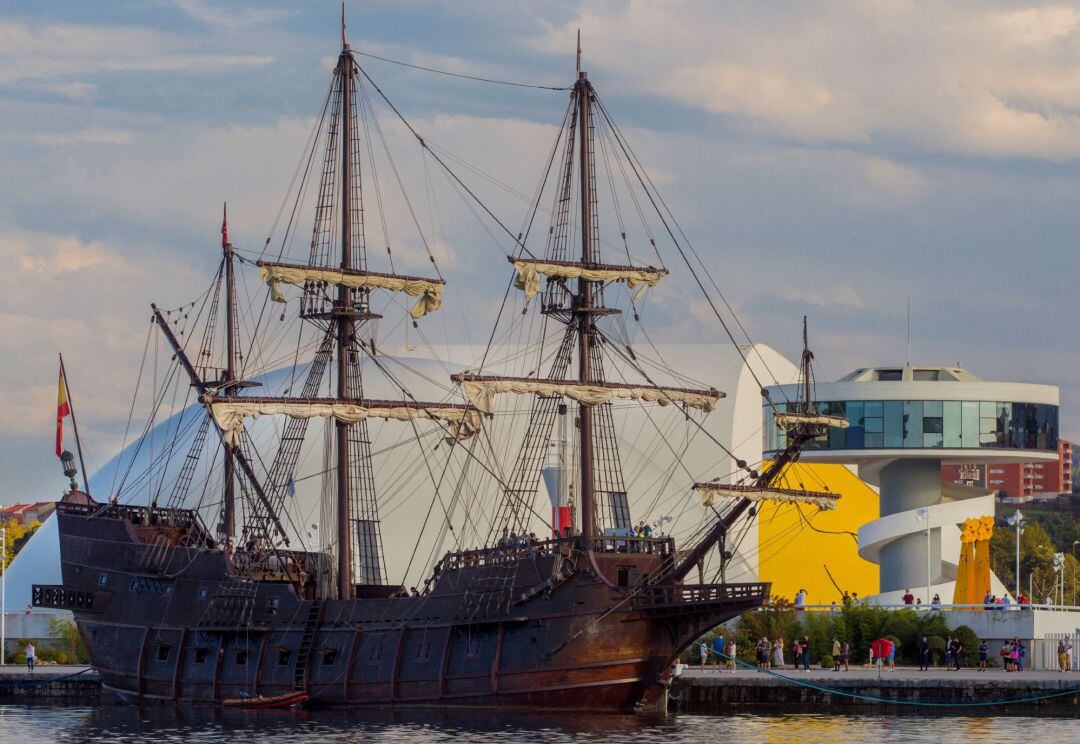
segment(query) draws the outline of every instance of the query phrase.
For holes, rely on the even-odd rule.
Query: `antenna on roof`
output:
[[[906,367],[910,367],[911,326],[911,311],[910,296],[907,297],[907,329],[906,352]]]

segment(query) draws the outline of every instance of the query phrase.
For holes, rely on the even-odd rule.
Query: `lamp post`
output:
[[[0,665],[4,665],[6,658],[6,530],[6,526],[0,528]]]
[[[1021,525],[1024,518],[1018,508],[1013,516],[1006,519],[1007,523],[1015,529],[1016,535],[1015,579],[1015,597],[1018,599],[1020,595],[1020,545]]]
[[[930,538],[931,527],[930,512],[929,507],[922,507],[916,510],[916,516],[919,521],[926,521],[926,527],[925,531],[926,537],[926,601],[928,605],[931,604],[931,571]]]
[[[1076,602],[1075,601],[1076,587],[1076,581],[1077,577],[1074,569],[1073,584],[1073,594],[1072,601]],[[1080,545],[1080,540],[1077,540],[1072,543],[1072,554],[1076,560],[1076,551],[1077,545]]]

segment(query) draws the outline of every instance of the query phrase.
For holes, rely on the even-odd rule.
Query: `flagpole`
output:
[[[74,407],[65,369],[62,354],[59,354],[60,368],[67,399],[69,409],[72,420],[73,430],[76,441],[76,446],[82,472],[85,492],[89,497],[90,491],[88,484],[88,473],[83,456]]]

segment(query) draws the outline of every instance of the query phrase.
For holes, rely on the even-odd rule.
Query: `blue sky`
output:
[[[838,377],[857,365],[903,361],[906,301],[912,299],[913,362],[962,364],[983,377],[1058,384],[1063,390],[1063,432],[1080,437],[1076,279],[1080,265],[1080,10],[1075,5],[978,2],[712,2],[348,2],[349,35],[354,49],[466,73],[558,85],[573,81],[574,28],[582,29],[587,70],[755,339],[795,355],[800,315],[809,314],[822,376]],[[6,1],[0,8],[0,275],[0,393],[0,480],[6,501],[51,497],[59,483],[51,452],[57,351],[65,352],[83,428],[101,463],[122,430],[146,333],[149,302],[177,305],[201,292],[215,266],[220,202],[230,201],[230,234],[238,245],[257,248],[271,227],[326,87],[338,40],[338,2],[226,2],[137,0],[102,3]],[[423,132],[522,192],[531,192],[566,95],[451,80],[370,60],[363,64]],[[450,219],[445,251],[461,285],[501,287],[506,279],[494,245],[472,222]],[[678,284],[656,294],[656,319],[671,340],[720,340],[700,299],[687,302]],[[519,224],[525,205],[479,181],[476,186],[508,225]]]

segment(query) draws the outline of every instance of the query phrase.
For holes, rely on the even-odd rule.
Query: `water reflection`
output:
[[[272,744],[299,744],[303,742],[386,742],[397,744],[470,741],[508,743],[613,742],[617,744],[640,744],[645,739],[674,744],[708,741],[736,741],[746,744],[799,741],[814,744],[878,741],[929,742],[972,742],[1004,737],[1052,737],[1057,741],[1080,740],[1080,720],[1018,717],[938,718],[911,716],[797,715],[759,715],[646,717],[629,715],[541,714],[504,713],[496,711],[371,711],[343,710],[289,711],[225,711],[217,708],[107,707],[93,709],[0,706],[0,741],[52,741],[97,744],[153,741],[157,744],[215,744],[239,741],[257,741]]]

